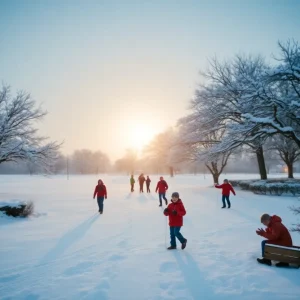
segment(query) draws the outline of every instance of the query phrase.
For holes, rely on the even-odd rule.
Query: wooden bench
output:
[[[295,246],[289,247],[280,246],[271,244],[265,244],[264,254],[264,258],[275,261],[287,263],[298,266],[298,269],[300,266],[300,247]]]

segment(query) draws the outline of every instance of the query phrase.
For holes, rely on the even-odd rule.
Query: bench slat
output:
[[[267,253],[280,255],[292,257],[299,258],[300,260],[300,251],[296,250],[271,246],[268,246],[266,243],[265,248],[265,252]]]
[[[290,263],[293,264],[300,265],[300,258],[297,258],[285,256],[268,253],[265,253],[264,258],[280,262]]]

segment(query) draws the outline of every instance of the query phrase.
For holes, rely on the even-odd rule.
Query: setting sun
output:
[[[133,129],[131,134],[130,137],[130,143],[132,147],[138,150],[142,150],[143,147],[148,144],[155,135],[155,132],[149,127],[143,125],[139,125]]]

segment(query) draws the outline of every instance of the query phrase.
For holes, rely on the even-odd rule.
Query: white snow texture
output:
[[[255,230],[261,227],[260,218],[262,213],[278,214],[288,228],[298,220],[287,207],[299,204],[296,197],[261,196],[237,189],[237,197],[231,196],[232,209],[221,209],[221,191],[212,187],[212,177],[185,175],[172,178],[165,178],[170,186],[167,197],[174,191],[179,192],[187,211],[181,233],[188,239],[187,248],[170,251],[165,250],[169,243],[169,228],[162,208],[158,207],[158,196],[153,192],[159,176],[152,176],[151,194],[139,194],[137,186],[135,193],[130,193],[129,179],[125,176],[99,176],[107,186],[108,193],[103,216],[97,213],[97,204],[92,196],[98,177],[92,176],[72,176],[69,181],[64,177],[0,176],[1,189],[0,200],[21,199],[34,202],[36,214],[28,219],[3,216],[0,220],[0,300],[39,299],[156,300],[179,300],[240,299],[271,300],[299,299],[300,291],[300,270],[293,268],[282,269],[258,264],[256,258],[261,256],[261,237],[256,235]],[[256,176],[224,175],[230,179],[248,179]],[[300,246],[300,234],[292,233],[294,244]]]

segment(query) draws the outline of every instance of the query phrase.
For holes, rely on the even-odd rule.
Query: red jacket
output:
[[[105,197],[106,200],[107,196],[107,193],[106,186],[103,184],[99,185],[98,184],[95,188],[94,195],[93,197],[94,199],[97,194],[97,197]]]
[[[217,185],[214,187],[221,189],[222,189],[222,195],[229,196],[230,194],[230,190],[235,196],[236,194],[232,186],[228,183],[225,183],[221,185]]]
[[[157,184],[156,188],[156,192],[158,191],[160,193],[165,193],[168,188],[168,186],[165,180],[160,180]]]
[[[261,234],[264,237],[268,240],[268,243],[273,244],[284,246],[288,246],[286,247],[292,246],[292,239],[290,234],[287,228],[281,223],[282,219],[278,216],[274,215],[275,216],[272,216],[269,224],[267,228],[266,227],[266,231]]]
[[[186,213],[186,210],[180,198],[178,201],[174,202],[173,203],[171,199],[171,203],[167,206],[168,211],[163,213],[167,216],[169,216],[169,226],[174,227],[179,227],[183,226],[183,217]],[[175,215],[174,216],[172,212],[175,210],[178,213]]]

